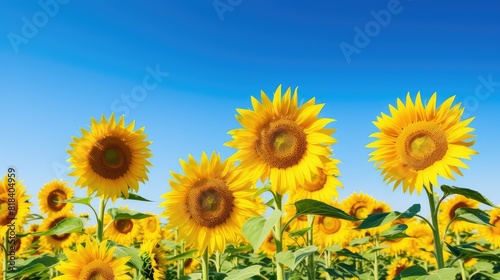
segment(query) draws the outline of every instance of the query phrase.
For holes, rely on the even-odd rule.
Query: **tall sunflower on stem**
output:
[[[432,224],[438,268],[444,267],[442,244],[440,241],[439,226],[437,217],[439,201],[436,206],[436,199],[432,186],[437,184],[437,177],[441,176],[447,179],[454,179],[454,174],[463,175],[459,168],[468,168],[462,159],[470,159],[471,155],[478,154],[471,147],[475,141],[471,140],[475,135],[470,134],[474,129],[468,126],[472,122],[473,118],[461,120],[464,109],[459,104],[452,106],[455,97],[450,97],[436,109],[437,97],[435,92],[424,107],[419,92],[414,103],[408,92],[405,105],[399,98],[396,107],[389,105],[390,115],[382,113],[373,124],[381,131],[369,135],[378,139],[367,145],[368,148],[376,148],[371,154],[370,161],[374,161],[377,169],[381,169],[384,180],[393,185],[395,190],[401,184],[404,192],[417,190],[418,195],[424,188],[428,196],[431,210]]]
[[[253,109],[236,109],[239,114],[235,117],[243,127],[228,132],[234,139],[224,144],[237,150],[230,158],[240,162],[241,168],[246,170],[256,182],[259,178],[263,182],[269,178],[271,185],[271,189],[275,199],[275,209],[282,211],[282,198],[285,193],[295,191],[298,186],[304,186],[308,182],[314,185],[315,179],[320,178],[325,167],[322,158],[329,156],[332,152],[329,146],[337,142],[331,135],[335,130],[324,127],[335,120],[328,118],[317,118],[324,104],[315,104],[315,97],[300,106],[298,105],[297,87],[292,95],[290,87],[282,96],[281,84],[276,90],[272,102],[265,92],[261,91],[261,102],[254,97],[250,97]],[[276,253],[282,252],[282,218],[275,225],[276,238]],[[283,266],[277,261],[276,266],[278,279],[283,279]]]
[[[143,134],[145,127],[134,131],[135,121],[126,126],[123,114],[117,123],[113,113],[109,120],[103,115],[100,122],[91,117],[90,131],[81,128],[82,138],[73,137],[73,142],[69,145],[73,148],[67,152],[72,156],[68,161],[72,163],[71,167],[76,169],[68,175],[79,177],[75,182],[75,186],[87,187],[89,196],[96,191],[101,200],[98,218],[98,240],[102,241],[103,231],[103,218],[105,210],[106,201],[111,198],[113,202],[120,197],[129,198],[129,189],[138,192],[140,182],[144,183],[148,178],[147,174],[148,168],[151,164],[148,160],[152,155],[148,147],[152,141],[146,141],[147,135]]]
[[[173,228],[178,228],[179,236],[185,239],[187,247],[198,249],[198,255],[202,254],[202,260],[203,279],[208,279],[208,257],[216,251],[223,252],[229,242],[236,245],[242,235],[241,229],[245,221],[250,217],[258,215],[259,206],[253,199],[255,191],[251,177],[235,167],[234,162],[227,160],[221,161],[220,155],[213,153],[210,158],[203,152],[200,165],[190,154],[187,161],[180,160],[184,174],[170,172],[174,179],[170,181],[171,191],[161,197],[166,200],[159,205],[167,208],[163,213],[169,221],[168,225]]]

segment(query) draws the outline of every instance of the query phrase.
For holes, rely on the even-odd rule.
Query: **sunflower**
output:
[[[375,161],[376,169],[382,169],[382,174],[388,183],[394,183],[394,190],[402,183],[404,193],[409,189],[410,195],[416,189],[419,195],[424,187],[431,192],[431,185],[437,185],[438,174],[447,179],[454,179],[453,173],[463,175],[458,167],[469,168],[461,159],[468,159],[477,152],[470,148],[476,141],[467,141],[474,137],[470,132],[475,129],[468,127],[474,118],[460,121],[464,108],[460,108],[460,104],[451,107],[455,97],[450,97],[436,109],[436,93],[433,94],[426,106],[422,104],[420,93],[418,93],[414,104],[408,92],[406,99],[406,105],[398,98],[397,103],[397,109],[391,105],[390,107],[391,116],[384,114],[373,123],[381,131],[371,134],[370,137],[379,138],[365,147],[377,149],[371,153],[370,161]]]
[[[149,239],[141,244],[139,256],[143,261],[143,266],[141,270],[141,274],[147,279],[162,280],[166,279],[167,257],[167,249],[158,242],[158,239]]]
[[[83,136],[82,138],[73,137],[73,141],[70,145],[73,149],[67,152],[72,156],[69,160],[72,164],[72,168],[76,169],[68,175],[79,177],[74,185],[82,187],[88,187],[88,196],[96,191],[98,196],[106,198],[110,198],[114,201],[123,195],[128,198],[129,188],[137,192],[139,187],[139,181],[143,183],[148,179],[147,174],[148,170],[147,166],[151,166],[150,162],[146,159],[152,156],[148,147],[152,143],[145,140],[147,135],[143,134],[144,127],[134,131],[134,121],[125,127],[123,115],[116,124],[114,113],[112,114],[108,122],[103,115],[99,124],[95,119],[91,119],[92,124],[89,131],[81,129]]]
[[[305,181],[303,185],[298,184],[295,192],[292,192],[291,196],[293,197],[290,199],[296,201],[304,199],[312,199],[327,203],[338,197],[337,187],[343,187],[342,183],[337,178],[340,174],[337,165],[340,161],[332,158],[322,157],[324,167],[318,168],[318,172],[312,174],[312,182]]]
[[[500,248],[500,208],[494,208],[489,212],[490,218],[490,224],[494,226],[495,227],[485,226],[479,226],[478,229],[480,236],[484,237],[494,248]]]
[[[361,193],[354,193],[349,196],[343,200],[340,204],[340,208],[345,210],[348,214],[359,219],[364,219],[368,217],[368,215],[374,212],[374,208],[376,201],[373,197],[366,194]],[[365,236],[366,233],[370,233],[366,230],[355,230],[352,232],[352,236],[354,239]],[[361,220],[357,222],[352,222],[354,228],[361,224]]]
[[[379,213],[385,213],[390,212],[392,211],[392,207],[386,203],[382,201],[375,200],[373,207],[370,214]],[[367,232],[370,236],[375,236],[386,230],[392,226],[391,224],[387,224],[368,229]]]
[[[184,275],[188,275],[195,272],[199,270],[201,266],[201,264],[199,260],[195,258],[186,258],[184,261]]]
[[[73,196],[73,189],[66,186],[67,184],[66,182],[54,180],[52,182],[45,184],[43,188],[39,191],[38,195],[39,205],[41,212],[50,216],[55,213],[62,212],[70,211],[74,208],[72,203],[64,203],[60,201],[72,198]]]
[[[72,246],[76,241],[78,239],[79,233],[65,233],[67,234],[55,235],[41,236],[39,240],[40,240],[40,251],[49,253]],[[72,212],[60,212],[55,214],[54,214],[45,219],[39,229],[40,232],[44,232],[51,229],[66,218],[75,217],[75,214]]]
[[[387,273],[387,279],[393,279],[403,271],[407,268],[413,265],[413,261],[411,261],[406,258],[403,258],[392,261],[392,262],[389,267]]]
[[[133,242],[135,237],[139,234],[139,221],[135,219],[127,219],[129,218],[113,220],[109,214],[105,214],[104,221],[104,225],[106,225],[104,232],[104,238],[109,239],[117,243],[125,246],[129,246]],[[124,209],[129,209],[126,206]],[[123,209],[122,207],[119,209]]]
[[[433,252],[435,251],[434,243],[434,239],[433,235],[432,230],[428,224],[421,221],[414,220],[416,221],[410,223],[406,233],[411,238],[405,238],[412,241],[412,244],[407,252],[408,254],[427,262],[434,265],[437,265],[437,262]],[[450,254],[445,249],[443,257],[446,262],[449,258]],[[451,238],[447,236],[446,242],[451,243]]]
[[[297,185],[304,185],[305,181],[312,182],[312,174],[319,175],[319,168],[324,168],[320,157],[331,155],[331,149],[327,146],[333,144],[337,141],[330,135],[336,130],[323,128],[329,123],[335,120],[326,118],[317,118],[324,104],[315,104],[314,98],[299,107],[296,88],[292,97],[289,87],[282,98],[281,85],[276,89],[272,103],[265,93],[261,91],[262,104],[256,98],[251,97],[253,110],[245,109],[236,109],[240,115],[235,117],[244,128],[235,129],[228,132],[234,139],[224,144],[239,150],[230,158],[236,161],[240,161],[241,167],[251,174],[255,182],[260,178],[263,183],[268,177],[272,183],[271,187],[273,191],[280,194],[295,190]]]
[[[27,202],[30,196],[26,194],[26,188],[21,181],[17,180],[17,178],[10,178],[6,175],[0,182],[0,236],[4,236],[10,228],[16,232],[22,232],[23,226],[27,223],[26,219],[29,214],[31,203]],[[14,221],[13,226],[7,226]]]
[[[228,243],[236,244],[238,240],[238,235],[242,235],[241,228],[248,218],[257,215],[258,206],[252,198],[255,192],[252,181],[246,172],[236,169],[233,162],[227,160],[222,162],[219,155],[213,152],[210,159],[204,151],[199,165],[190,154],[188,161],[180,160],[184,175],[171,172],[174,179],[170,181],[171,191],[161,196],[166,200],[159,205],[167,208],[162,214],[168,217],[169,225],[173,228],[178,228],[179,236],[186,239],[186,245],[198,250],[198,254],[202,254],[207,249],[209,255],[216,251],[222,252]]]
[[[30,234],[20,238],[21,242],[19,250],[22,256],[33,255],[37,255],[39,254],[38,249],[39,240],[40,236]],[[25,233],[35,233],[39,231],[40,225],[35,223],[31,224],[28,229]]]
[[[273,257],[276,253],[276,244],[273,232],[269,232],[261,246],[257,252],[258,253],[264,253],[268,258],[272,259]]]
[[[106,241],[99,243],[88,236],[85,242],[85,248],[80,244],[76,244],[76,253],[68,248],[64,249],[64,253],[68,259],[68,261],[62,261],[55,268],[65,275],[54,278],[54,280],[72,280],[77,279],[81,280],[102,279],[127,280],[132,279],[130,275],[127,274],[130,269],[126,264],[131,257],[114,258],[113,254],[116,247],[106,247]]]
[[[96,237],[97,229],[97,225],[92,225],[94,226],[89,226],[85,227],[84,232],[84,234],[80,234],[80,235],[77,242],[80,243],[86,242],[85,241],[88,236],[95,237]]]
[[[144,239],[156,239],[161,238],[161,228],[160,221],[156,215],[154,215],[150,212],[147,212],[152,216],[142,219],[139,220],[139,232],[136,236],[136,241],[140,242]]]
[[[335,244],[339,244],[344,247],[348,245],[351,238],[352,227],[352,223],[345,220],[329,217],[320,216],[316,216],[314,220],[313,229],[313,239],[316,245],[323,249],[330,246]],[[336,202],[330,202],[329,204],[334,207],[340,208],[340,205]]]
[[[479,208],[479,202],[465,197],[460,195],[456,195],[442,203],[440,208],[441,212],[438,216],[438,219],[444,229],[452,219],[456,217],[455,211],[460,208]],[[449,230],[453,232],[466,232],[475,229],[475,225],[465,221],[456,220],[450,225]]]

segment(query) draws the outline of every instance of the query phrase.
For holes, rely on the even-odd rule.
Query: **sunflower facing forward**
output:
[[[38,196],[40,210],[44,213],[50,216],[51,215],[60,212],[65,212],[70,211],[74,208],[72,203],[64,203],[60,201],[72,198],[73,194],[73,189],[68,187],[66,182],[55,180],[54,179],[51,183],[45,184],[43,188],[39,191]]]
[[[470,148],[475,142],[469,140],[474,137],[471,133],[474,129],[467,126],[472,122],[473,118],[460,121],[464,108],[460,108],[460,103],[452,107],[454,97],[450,97],[436,109],[436,92],[432,96],[425,107],[418,92],[415,103],[414,104],[408,92],[406,99],[406,105],[398,98],[397,103],[397,108],[389,105],[391,116],[382,113],[373,124],[381,131],[371,134],[370,137],[379,138],[365,147],[377,149],[371,153],[370,161],[374,161],[377,168],[382,170],[382,174],[388,183],[394,183],[394,190],[402,183],[403,192],[409,190],[410,194],[416,189],[419,195],[424,187],[431,192],[431,185],[437,185],[438,174],[447,179],[454,179],[453,173],[463,175],[458,167],[467,168],[461,159],[468,159],[477,152]]]
[[[218,251],[222,252],[225,248],[227,243],[235,243],[239,240],[238,235],[242,235],[241,228],[245,221],[250,217],[257,215],[258,205],[252,199],[256,189],[252,186],[252,180],[247,174],[236,169],[233,163],[227,160],[222,162],[219,155],[213,153],[210,159],[204,152],[199,165],[190,154],[187,162],[182,159],[180,162],[185,175],[171,172],[174,179],[170,181],[171,191],[161,197],[166,200],[159,205],[168,208],[162,213],[168,218],[170,227],[179,229],[179,236],[185,238],[187,246],[198,249],[198,254],[202,254],[207,249],[209,254]]]
[[[80,244],[76,245],[76,252],[69,249],[64,249],[64,253],[67,257],[69,261],[61,261],[55,268],[65,275],[59,276],[53,279],[55,280],[73,280],[77,279],[81,280],[104,279],[125,280],[132,279],[127,273],[130,269],[126,264],[131,257],[114,258],[113,254],[116,247],[106,247],[106,241],[101,242],[100,244],[88,237],[85,242],[85,248]]]
[[[9,228],[7,225],[14,221],[15,232],[21,232],[23,228],[23,225],[27,223],[26,219],[29,214],[31,203],[27,202],[30,196],[26,194],[26,188],[22,182],[16,178],[5,176],[0,182],[0,236],[4,237]],[[10,191],[14,188],[14,192]]]
[[[312,174],[318,174],[318,168],[323,168],[323,164],[320,158],[332,154],[328,145],[333,145],[336,141],[331,135],[335,130],[323,128],[329,123],[335,120],[326,118],[317,118],[324,104],[315,104],[314,98],[299,107],[298,105],[297,88],[292,96],[289,87],[282,98],[280,85],[275,92],[272,103],[265,93],[261,92],[262,104],[255,97],[251,98],[253,110],[243,109],[236,109],[240,115],[235,117],[244,128],[232,130],[228,132],[234,139],[225,144],[228,146],[239,150],[230,158],[240,162],[242,167],[250,173],[255,181],[260,178],[262,182],[269,177],[273,191],[280,194],[295,190],[297,184],[304,185],[305,181],[312,182]]]
[[[70,144],[73,149],[67,152],[72,156],[69,160],[72,164],[72,168],[76,169],[68,175],[79,177],[74,185],[82,187],[88,186],[88,193],[89,195],[96,191],[98,196],[106,198],[110,198],[114,201],[123,195],[128,198],[129,188],[137,192],[139,187],[139,182],[143,183],[148,179],[147,175],[148,169],[146,168],[152,164],[146,159],[152,156],[148,147],[152,143],[145,140],[147,135],[143,134],[144,127],[134,131],[135,121],[126,126],[122,115],[117,124],[113,113],[108,122],[103,115],[100,122],[92,118],[90,131],[82,129],[83,138],[72,137],[74,142]]]

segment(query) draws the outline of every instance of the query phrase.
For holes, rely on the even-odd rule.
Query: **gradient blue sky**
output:
[[[180,171],[179,158],[187,158],[189,152],[199,159],[202,151],[218,151],[225,158],[235,151],[222,145],[232,138],[226,132],[239,126],[234,117],[237,108],[250,108],[250,95],[258,96],[261,89],[271,94],[280,83],[285,87],[299,87],[299,99],[305,101],[313,97],[320,103],[327,103],[320,116],[337,119],[331,126],[337,129],[335,136],[339,141],[334,147],[335,156],[341,160],[342,181],[345,187],[340,193],[342,199],[354,192],[362,191],[387,202],[398,210],[403,210],[415,203],[423,203],[423,213],[429,213],[423,196],[404,194],[400,188],[393,192],[368,160],[370,150],[363,147],[372,140],[367,136],[375,131],[372,121],[408,92],[414,96],[420,90],[425,100],[437,91],[439,103],[453,95],[465,105],[467,116],[477,116],[472,125],[478,134],[475,149],[481,153],[466,163],[471,167],[455,182],[441,182],[476,189],[499,204],[497,171],[500,154],[497,143],[500,114],[500,3],[496,1],[437,3],[427,0],[373,1],[200,1],[195,3],[186,1],[126,1],[43,1],[30,3],[8,0],[0,3],[0,82],[2,133],[0,149],[1,168],[16,167],[19,178],[24,180],[38,212],[37,191],[47,182],[59,177],[74,183],[75,178],[68,176],[67,151],[72,136],[80,136],[80,127],[88,128],[91,117],[125,113],[127,123],[135,119],[137,126],[145,126],[153,155],[148,184],[141,185],[139,194],[156,202],[148,204],[130,203],[131,207],[141,211],[161,212],[159,196],[169,190],[169,170]],[[150,88],[143,100],[127,104],[121,97],[129,96],[148,74],[148,67],[164,72],[155,87]],[[389,7],[391,18],[381,25],[373,24],[374,16]],[[359,47],[347,60],[341,49],[341,43]],[[368,42],[358,39],[357,31],[367,28],[372,35]],[[213,4],[229,9],[219,14]],[[77,196],[84,196],[86,192],[77,188]]]

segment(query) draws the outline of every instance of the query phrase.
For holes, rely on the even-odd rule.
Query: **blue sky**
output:
[[[472,125],[478,134],[475,149],[481,153],[466,163],[471,167],[454,182],[441,182],[476,189],[498,203],[498,181],[495,172],[500,154],[497,143],[500,114],[500,19],[498,12],[500,5],[497,1],[457,2],[449,4],[423,0],[337,2],[333,1],[166,1],[149,1],[147,5],[140,2],[44,0],[29,3],[10,0],[0,4],[0,90],[4,131],[0,147],[1,169],[15,166],[38,208],[36,194],[43,185],[58,177],[74,183],[75,178],[68,176],[67,151],[72,136],[80,136],[80,127],[88,128],[91,117],[125,113],[126,121],[136,120],[137,126],[145,126],[153,155],[148,184],[141,186],[139,194],[156,201],[147,205],[130,203],[135,210],[159,212],[160,195],[168,191],[169,170],[180,171],[179,158],[187,158],[189,152],[199,159],[202,151],[218,151],[225,158],[235,151],[222,145],[231,139],[226,132],[239,126],[234,117],[237,108],[250,108],[250,95],[258,96],[261,89],[271,94],[280,83],[285,87],[299,87],[299,99],[305,101],[313,97],[320,103],[326,103],[320,116],[337,119],[330,127],[336,127],[334,153],[342,162],[340,166],[344,188],[340,193],[342,199],[353,192],[362,191],[387,202],[398,210],[403,210],[415,203],[423,203],[423,213],[429,213],[424,198],[392,190],[368,161],[370,150],[363,147],[372,140],[367,136],[376,130],[371,122],[399,98],[421,91],[424,99],[437,92],[439,103],[453,95],[465,106],[467,116],[477,116]],[[86,195],[83,190],[77,189],[77,195]]]

